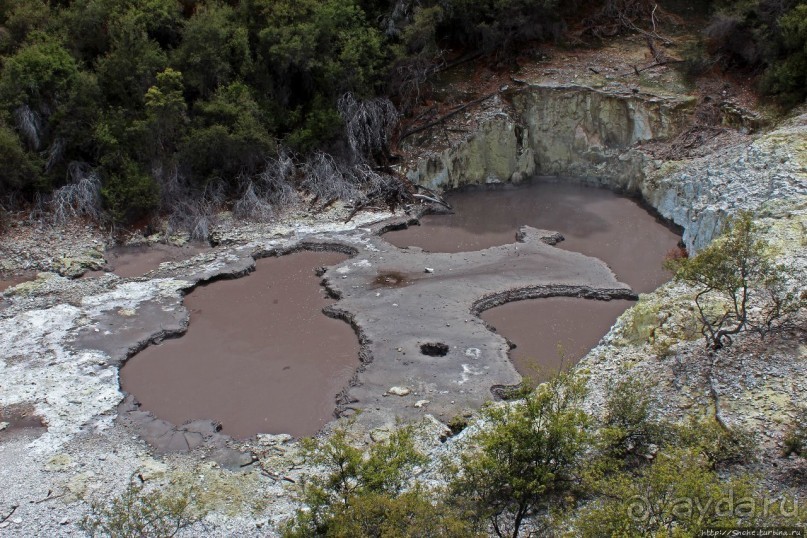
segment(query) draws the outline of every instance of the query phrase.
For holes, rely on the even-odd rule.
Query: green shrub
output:
[[[17,192],[33,189],[38,183],[41,164],[35,153],[30,153],[25,151],[16,133],[11,129],[0,123],[0,161],[3,165],[4,169],[0,177],[0,196],[5,196]]]
[[[676,427],[672,429],[674,443],[678,445],[692,450],[702,455],[712,470],[723,465],[747,463],[753,459],[755,443],[752,434],[737,427],[728,430],[712,417],[692,417],[687,423]]]
[[[425,462],[425,457],[414,448],[414,432],[411,427],[395,429],[388,440],[375,443],[366,452],[351,445],[346,430],[337,430],[325,441],[307,441],[306,452],[309,462],[319,466],[322,472],[305,479],[301,486],[301,500],[305,507],[281,528],[282,535],[288,538],[307,537],[454,537],[475,536],[472,529],[448,506],[444,504],[429,491],[416,483],[409,487],[414,469]]]
[[[103,184],[101,192],[105,207],[115,224],[128,224],[141,217],[148,214],[159,206],[159,188],[151,175],[145,172],[134,162],[128,159],[124,159],[111,168],[106,168],[103,176]]]
[[[701,455],[694,451],[683,449],[673,449],[658,454],[653,463],[640,469],[636,474],[624,472],[603,479],[595,488],[604,494],[596,501],[590,503],[578,513],[571,536],[589,537],[614,536],[699,536],[699,532],[706,527],[739,525],[752,523],[756,514],[748,514],[748,505],[737,506],[735,510],[726,510],[726,502],[752,498],[753,491],[749,479],[736,479],[721,481]]]
[[[478,526],[490,526],[498,536],[518,537],[526,516],[561,505],[567,496],[573,494],[578,484],[577,475],[582,463],[583,455],[589,446],[588,416],[578,407],[586,391],[582,381],[568,373],[563,373],[540,386],[522,402],[487,408],[484,413],[488,425],[471,440],[476,447],[463,453],[458,469],[449,468],[446,473],[453,476],[449,488],[452,502],[470,516]]]
[[[124,493],[108,502],[98,501],[90,502],[90,513],[80,521],[79,527],[91,537],[100,536],[114,538],[169,538],[175,536],[179,531],[192,525],[203,518],[205,513],[195,505],[192,489],[174,493],[158,490],[147,492],[142,484],[136,483],[134,477]]]
[[[603,450],[608,457],[624,460],[628,458],[642,458],[648,455],[652,445],[660,445],[663,441],[662,426],[651,419],[652,400],[649,394],[649,386],[633,377],[629,377],[609,387],[606,403],[604,420],[599,432]]]

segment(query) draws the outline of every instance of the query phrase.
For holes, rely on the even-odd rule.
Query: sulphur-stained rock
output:
[[[153,480],[157,480],[163,477],[168,470],[168,466],[164,463],[158,461],[152,458],[143,458],[139,463],[137,470],[140,478],[145,481]]]
[[[64,471],[70,468],[72,463],[72,459],[69,454],[61,453],[62,454],[57,454],[48,459],[45,466],[46,470],[55,472]]]

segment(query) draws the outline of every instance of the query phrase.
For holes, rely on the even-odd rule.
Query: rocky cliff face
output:
[[[695,102],[691,97],[666,98],[634,93],[616,93],[579,86],[561,86],[533,85],[513,95],[512,99],[517,120],[526,126],[529,134],[528,144],[534,153],[537,172],[542,175],[572,176],[588,182],[604,184],[633,193],[639,190],[648,158],[640,149],[641,144],[653,141],[667,141],[679,134],[688,125]]]
[[[529,142],[529,134],[524,128],[522,124],[506,113],[500,113],[482,124],[477,132],[461,143],[438,154],[421,160],[417,163],[416,168],[408,172],[408,176],[411,180],[433,189],[450,189],[472,184],[495,183],[509,181],[517,182],[536,173],[536,160],[534,152]]]
[[[588,182],[606,184],[629,191],[638,191],[647,157],[636,147],[644,142],[668,140],[680,133],[687,125],[694,105],[694,98],[666,98],[629,93],[603,91],[582,86],[535,84],[520,89],[503,92],[502,97],[511,103],[508,112],[502,112],[483,123],[478,131],[460,143],[436,156],[420,161],[409,173],[409,178],[431,187],[452,188],[468,184],[515,181],[532,174],[543,175],[572,176]]]
[[[421,160],[407,173],[410,180],[434,188],[450,189],[469,184],[515,182],[532,175],[560,176],[640,196],[662,215],[684,229],[684,241],[691,250],[702,248],[719,232],[726,217],[741,209],[755,210],[773,199],[791,200],[807,194],[807,116],[800,117],[778,130],[695,159],[663,162],[643,150],[645,144],[670,142],[692,124],[696,100],[690,96],[665,96],[636,91],[620,91],[576,85],[541,83],[503,92],[501,96],[512,105],[481,124],[477,132],[439,154]]]

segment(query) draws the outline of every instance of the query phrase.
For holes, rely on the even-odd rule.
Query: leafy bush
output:
[[[651,445],[658,445],[663,441],[662,426],[651,419],[652,401],[648,393],[650,388],[644,383],[632,377],[628,377],[612,386],[608,391],[608,396],[606,400],[604,422],[598,433],[606,456],[620,460],[639,458],[649,455]]]
[[[147,214],[159,206],[159,189],[152,176],[142,171],[136,163],[127,159],[123,159],[114,166],[105,170],[101,192],[104,203],[114,223],[121,224],[128,223]]]
[[[709,349],[717,350],[732,342],[732,336],[741,332],[752,330],[763,336],[787,324],[795,314],[805,307],[807,300],[790,282],[799,282],[799,277],[792,268],[774,262],[765,240],[760,236],[749,212],[738,215],[727,223],[724,233],[694,257],[672,261],[668,266],[675,270],[675,278],[696,288],[695,303],[702,331]]]
[[[595,488],[604,494],[581,511],[575,522],[574,535],[584,537],[615,536],[697,536],[704,527],[729,526],[753,523],[756,513],[748,513],[748,504],[727,510],[725,506],[728,499],[736,503],[743,499],[753,498],[751,484],[747,479],[721,480],[698,453],[687,449],[675,449],[660,453],[650,465],[642,468],[636,474],[624,472],[604,478]]]
[[[101,536],[113,538],[128,538],[132,537],[151,538],[169,538],[175,536],[179,531],[192,525],[203,518],[205,514],[194,503],[192,490],[175,493],[170,493],[159,490],[146,492],[143,485],[135,482],[134,477],[124,493],[108,502],[100,501],[90,503],[90,513],[79,524],[80,528],[91,537]]]
[[[753,437],[750,433],[738,428],[727,429],[711,417],[704,417],[700,418],[692,417],[688,423],[672,428],[673,444],[692,450],[702,456],[706,464],[712,469],[726,465],[746,463],[753,459],[755,443]]]
[[[472,440],[477,448],[463,453],[457,470],[449,469],[449,473],[454,477],[449,486],[451,501],[465,510],[477,525],[490,525],[497,535],[517,537],[528,514],[560,505],[565,497],[573,493],[578,482],[576,475],[590,440],[587,430],[589,423],[588,417],[578,406],[585,393],[584,383],[568,373],[563,373],[537,388],[523,402],[487,408],[484,414],[488,425]]]
[[[792,106],[802,102],[807,95],[807,23],[807,5],[798,0],[726,0],[717,4],[718,8],[705,32],[706,42],[710,55],[726,68],[744,68],[764,73],[761,79],[761,89],[766,93],[778,96],[785,105]]]
[[[282,535],[289,538],[322,536],[331,537],[459,537],[474,536],[472,530],[447,506],[439,502],[431,493],[416,483],[408,488],[414,468],[425,462],[424,456],[415,450],[412,427],[396,429],[388,440],[373,444],[366,452],[351,445],[346,430],[338,430],[324,442],[309,440],[306,450],[310,462],[320,466],[323,472],[304,481],[301,488],[301,500],[306,507],[282,527]]]
[[[3,164],[4,169],[0,177],[0,196],[6,196],[18,192],[31,189],[36,184],[39,177],[39,171],[41,164],[35,155],[25,151],[19,138],[13,130],[0,123],[0,160]]]

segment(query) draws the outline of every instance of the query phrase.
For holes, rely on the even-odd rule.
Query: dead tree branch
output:
[[[497,91],[467,103],[458,107],[437,119],[424,125],[407,131],[400,136],[399,141],[401,141],[417,133],[427,130],[444,122],[459,113],[471,107],[481,103],[497,95],[500,92]]]

